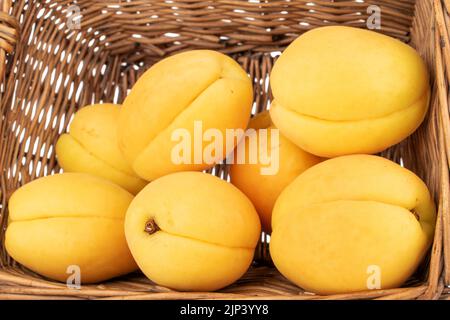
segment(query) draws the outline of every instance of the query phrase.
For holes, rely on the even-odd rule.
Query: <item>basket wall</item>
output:
[[[442,138],[440,144],[441,152],[445,152],[447,157],[447,163],[443,166],[449,169],[450,161],[450,130],[449,107],[450,61],[450,40],[449,36],[450,20],[450,4],[448,1],[434,0],[435,22],[435,58],[436,80],[438,88],[438,99],[441,111],[441,125],[440,129]],[[443,233],[443,253],[444,267],[442,276],[444,284],[444,288],[442,296],[443,299],[450,299],[450,213],[448,200],[443,202],[444,207],[442,219]],[[448,190],[444,188],[442,197],[445,199],[449,198]],[[448,180],[448,171],[444,169],[443,174]]]
[[[73,1],[62,0],[32,1],[0,1],[0,105],[1,111],[0,132],[0,298],[120,298],[145,299],[216,298],[314,299],[329,298],[308,294],[290,283],[271,267],[267,244],[264,240],[257,251],[255,266],[237,283],[217,293],[179,293],[152,284],[139,273],[99,285],[83,286],[82,290],[70,290],[64,285],[45,280],[14,262],[7,254],[4,247],[4,231],[8,217],[7,201],[12,192],[25,183],[38,177],[61,171],[56,161],[53,147],[60,133],[65,131],[74,112],[85,105],[96,102],[121,102],[138,77],[155,62],[171,54],[185,50],[205,48],[219,50],[230,55],[240,63],[253,79],[255,99],[253,114],[269,107],[271,97],[268,85],[268,76],[277,54],[301,33],[318,26],[337,24],[366,27],[367,6],[374,3],[381,8],[382,32],[415,46],[427,62],[432,75],[433,94],[429,114],[419,130],[402,143],[385,151],[383,155],[410,168],[426,181],[439,207],[439,214],[434,244],[428,259],[412,279],[402,289],[380,290],[335,296],[331,298],[395,298],[399,299],[438,298],[450,277],[450,264],[445,265],[445,279],[441,277],[442,261],[447,261],[449,246],[442,247],[448,240],[448,171],[445,148],[450,142],[444,139],[444,119],[448,120],[447,104],[441,102],[448,97],[441,56],[450,57],[447,51],[440,49],[441,40],[434,15],[436,7],[443,7],[440,1],[425,0],[377,1],[356,2],[348,1],[286,1],[282,0],[260,1],[229,0],[209,1],[188,0],[172,1],[76,1],[82,15],[80,29],[72,30],[67,25],[68,10]],[[226,179],[226,166],[217,166],[211,172]]]

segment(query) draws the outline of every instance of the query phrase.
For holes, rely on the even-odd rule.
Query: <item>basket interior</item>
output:
[[[257,1],[131,1],[127,2],[77,1],[77,7],[70,6],[71,1],[32,1],[16,0],[9,13],[21,23],[14,54],[8,56],[1,87],[0,162],[2,172],[1,185],[0,223],[1,227],[0,266],[6,273],[0,279],[17,285],[21,276],[23,287],[32,283],[42,289],[61,289],[65,286],[47,281],[14,262],[8,255],[4,247],[4,232],[8,217],[7,201],[12,192],[22,185],[38,177],[61,171],[55,159],[54,145],[59,135],[66,130],[75,111],[88,104],[106,102],[121,103],[139,76],[155,62],[167,56],[184,50],[201,49],[219,50],[232,56],[243,66],[253,80],[255,101],[252,114],[269,108],[271,97],[268,75],[279,52],[301,33],[319,26],[336,24],[365,27],[368,16],[367,7],[373,2],[381,8],[382,32],[415,46],[433,71],[434,38],[431,32],[431,2],[410,0],[394,1]],[[437,204],[440,196],[440,154],[438,146],[438,116],[436,95],[434,92],[428,115],[422,126],[408,139],[382,153],[386,157],[402,164],[416,173],[427,183]],[[255,265],[242,280],[221,292],[238,295],[275,295],[296,296],[304,294],[302,290],[291,284],[271,267],[265,235],[257,251]],[[98,286],[87,286],[92,296],[101,297],[125,296],[158,292],[161,298],[176,297],[176,293],[152,284],[140,275],[133,275]],[[405,286],[416,286],[407,293],[412,297],[425,292],[429,264],[425,262],[417,273]],[[82,14],[79,29],[68,28],[68,20],[78,11]],[[226,180],[228,173],[227,166],[219,165],[210,171]],[[402,291],[363,293],[360,297],[376,297],[388,294],[399,295]],[[220,296],[220,292],[205,297]],[[432,82],[435,74],[431,70]]]

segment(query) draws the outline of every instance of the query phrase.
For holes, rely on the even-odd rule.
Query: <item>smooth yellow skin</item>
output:
[[[274,98],[270,111],[273,122],[285,136],[306,151],[324,157],[332,157],[349,154],[379,152],[399,142],[415,131],[423,120],[427,111],[430,91],[426,66],[416,51],[407,45],[395,39],[372,31],[342,26],[331,26],[314,29],[305,33],[294,41],[283,53],[275,64],[271,74],[271,86]]]
[[[277,269],[285,276],[299,286],[309,291],[321,294],[334,294],[368,290],[367,281],[371,275],[368,271],[369,266],[377,266],[381,272],[381,289],[398,287],[412,275],[432,242],[436,216],[435,208],[426,185],[412,172],[384,158],[368,155],[350,155],[327,160],[305,171],[284,189],[276,202],[273,213],[270,252]]]
[[[205,163],[195,164],[193,151],[191,164],[177,164],[172,161],[171,154],[172,150],[180,141],[171,139],[175,129],[186,129],[194,140],[194,121],[202,121],[203,131],[212,128],[219,130],[225,138],[226,129],[245,129],[249,120],[252,103],[252,84],[246,72],[232,59],[220,53],[207,50],[197,50],[181,53],[164,59],[153,66],[140,77],[125,100],[121,111],[119,125],[119,140],[121,149],[134,170],[138,175],[147,180],[152,180],[172,172],[191,170],[205,170],[213,165]],[[203,142],[203,148],[211,142]]]
[[[256,212],[251,202],[234,186],[209,174],[197,172],[184,172],[170,174],[152,182],[141,191],[132,202],[127,212],[125,222],[125,234],[130,249],[138,265],[147,277],[158,284],[182,291],[213,291],[229,285],[241,277],[246,271],[251,263],[260,234],[260,223]],[[151,220],[155,222],[160,230],[152,234],[145,232],[146,223]]]
[[[59,137],[55,148],[57,156],[58,162],[65,172],[79,172],[92,174],[109,180],[121,186],[133,194],[137,193],[148,183],[142,179],[137,177],[119,149],[117,133],[117,129],[120,106],[112,104],[99,104],[87,106],[79,110],[75,115],[70,127],[70,132]]]
[[[104,179],[81,173],[63,173],[34,180],[15,191],[9,201],[9,223],[6,231],[5,244],[8,253],[17,261],[28,268],[51,279],[66,282],[71,273],[66,273],[69,266],[75,265],[80,267],[82,283],[93,283],[102,281],[134,271],[137,267],[127,246],[123,229],[125,213],[133,197],[130,193],[118,186]]]
[[[270,118],[263,115],[255,118],[257,122],[248,124],[257,127],[261,128],[251,133],[250,137],[239,142],[244,144],[246,159],[245,163],[235,163],[230,166],[230,173],[231,183],[241,190],[253,203],[260,217],[262,228],[266,233],[271,233],[271,219],[273,207],[277,198],[284,188],[305,170],[321,161],[322,159],[304,151],[291,142],[280,133],[278,144],[273,145],[271,137],[271,130],[276,130],[274,126],[269,127],[267,133],[267,150],[259,150],[259,143],[255,144],[250,144],[250,139],[255,136],[257,142],[259,141],[260,129],[264,129],[264,125],[270,125]],[[274,153],[278,151],[279,163],[278,173],[271,175],[263,175],[261,169],[269,166],[260,162],[252,163],[248,161],[250,152],[259,154],[261,151],[274,161]],[[264,158],[258,156],[258,160]]]

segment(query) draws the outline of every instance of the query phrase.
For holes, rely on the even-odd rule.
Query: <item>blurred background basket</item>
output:
[[[0,0],[0,253],[0,299],[217,299],[225,298],[300,299],[434,299],[450,297],[450,251],[449,182],[448,159],[450,155],[448,92],[450,64],[450,47],[448,34],[450,2],[446,0],[382,0],[378,1],[304,0],[153,0],[104,1],[82,0]],[[14,190],[32,179],[60,171],[55,158],[54,145],[59,134],[65,131],[74,112],[79,108],[94,102],[121,102],[138,77],[155,62],[176,52],[194,49],[213,49],[229,54],[243,66],[253,80],[255,100],[253,114],[268,108],[271,98],[268,75],[277,56],[297,36],[312,28],[338,24],[366,28],[366,21],[373,11],[367,9],[374,4],[381,12],[381,32],[399,39],[415,47],[429,66],[433,91],[430,110],[422,126],[407,140],[385,151],[382,155],[406,166],[419,175],[428,185],[439,208],[434,244],[426,260],[412,278],[401,288],[322,297],[306,292],[287,281],[271,265],[266,236],[262,234],[262,240],[257,250],[254,264],[247,274],[235,284],[216,293],[180,293],[154,284],[138,273],[97,285],[87,285],[78,290],[68,288],[63,284],[46,280],[14,262],[4,249],[4,232],[8,217],[8,198]],[[226,179],[227,167],[218,165],[211,172]]]

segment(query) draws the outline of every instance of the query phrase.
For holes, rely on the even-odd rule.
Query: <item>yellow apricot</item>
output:
[[[37,179],[25,185],[14,192],[9,201],[9,222],[5,237],[5,245],[8,253],[17,261],[28,268],[48,278],[64,282],[69,278],[72,267],[79,268],[82,283],[98,282],[134,271],[137,267],[128,249],[123,229],[125,213],[132,199],[132,195],[120,187],[104,179],[82,173],[64,173]]]
[[[240,164],[237,160],[237,150],[236,152],[235,161],[230,168],[230,175],[231,183],[241,190],[253,203],[260,217],[263,230],[269,234],[271,231],[271,219],[273,207],[277,198],[284,188],[305,170],[321,161],[321,158],[308,153],[298,147],[286,138],[273,126],[264,129],[263,124],[258,119],[256,126],[261,128],[248,134],[249,135],[243,139],[237,149],[241,148],[245,155],[245,162]],[[264,135],[268,145],[261,144],[260,135]],[[257,155],[256,161],[250,161],[251,157],[250,154]],[[271,138],[275,133],[277,136],[275,142]],[[270,117],[267,117],[269,121],[265,120],[265,123],[270,125]],[[266,167],[266,173],[262,170]]]
[[[138,265],[147,277],[158,284],[182,291],[210,291],[219,289],[233,283],[245,273],[251,263],[256,245],[260,236],[260,223],[256,212],[252,204],[239,190],[229,183],[209,174],[198,172],[181,172],[167,175],[150,183],[133,200],[127,212],[125,222],[125,234],[130,250]]]
[[[273,213],[270,251],[275,265],[282,274],[304,289],[321,294],[330,294],[352,292],[378,288],[386,289],[398,287],[412,275],[432,242],[436,217],[435,208],[427,187],[415,174],[393,162],[381,157],[369,155],[350,155],[327,160],[305,171],[284,189],[276,202]]]
[[[423,120],[427,111],[430,92],[426,67],[418,53],[412,48],[400,41],[373,31],[341,26],[331,26],[314,29],[303,34],[288,46],[274,65],[271,75],[271,86],[274,98],[270,111],[273,122],[285,136],[306,151],[324,157],[333,157],[341,155],[360,153],[377,153],[399,142],[415,131]]]
[[[130,192],[134,194],[138,192],[146,185],[145,181],[136,176],[119,149],[117,133],[117,128],[120,106],[112,104],[99,104],[87,106],[79,110],[75,115],[70,127],[70,132],[59,137],[55,148],[57,156],[58,162],[65,172],[76,172],[87,173],[105,178],[121,186]]]
[[[191,170],[204,170],[214,165],[203,158],[195,159],[194,151],[188,157],[189,161],[180,162],[174,161],[172,153],[175,147],[183,141],[177,134],[187,133],[189,144],[194,139],[196,122],[201,122],[202,130],[214,129],[226,137],[226,129],[245,129],[249,120],[252,103],[252,84],[246,72],[232,59],[218,52],[206,50],[195,50],[174,55],[155,64],[140,77],[125,100],[121,111],[119,125],[119,141],[121,149],[134,170],[139,176],[147,180],[151,180],[173,172]],[[202,153],[211,142],[201,141],[198,147]],[[226,143],[223,143],[223,150],[216,150],[217,154],[222,153],[221,161],[226,155]]]

